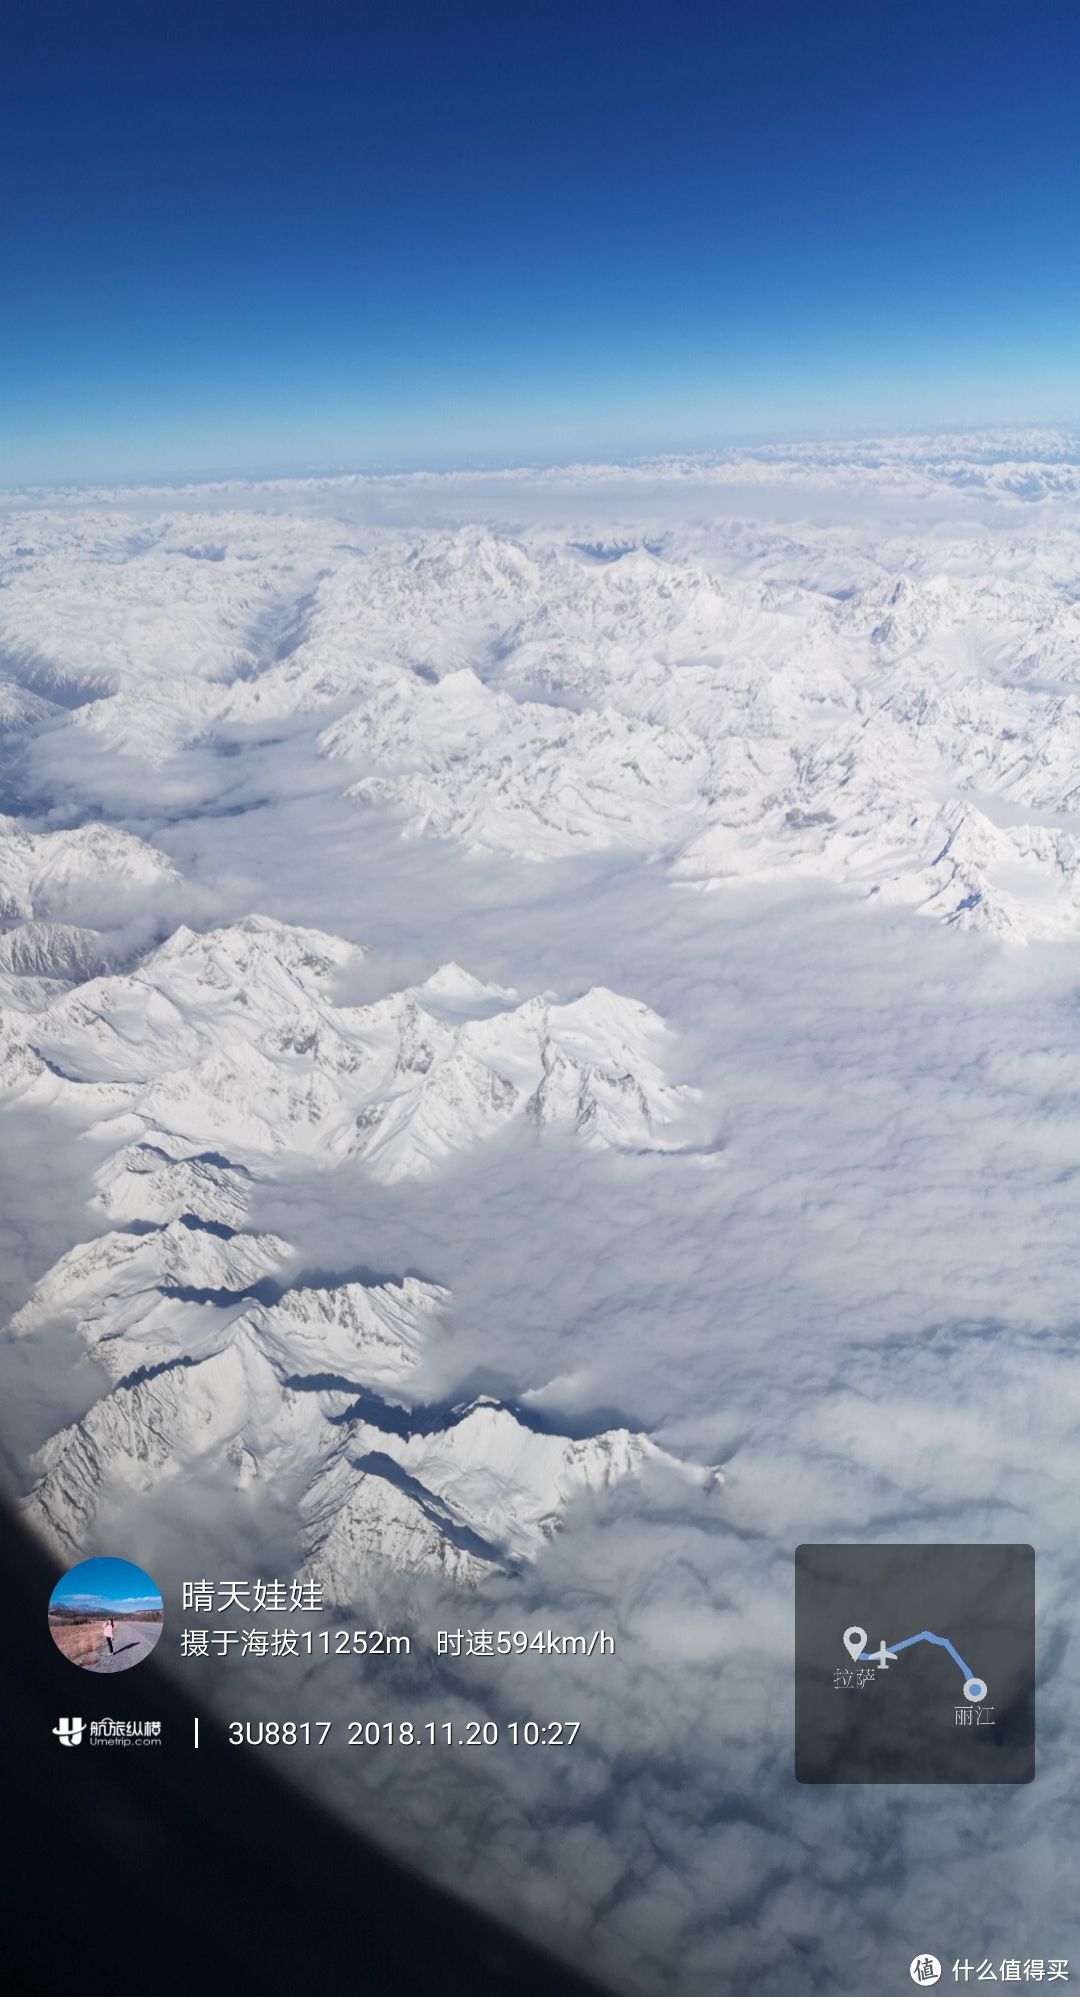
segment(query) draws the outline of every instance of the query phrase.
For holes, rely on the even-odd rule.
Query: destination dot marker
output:
[[[975,1676],[965,1681],[963,1689],[964,1697],[970,1702],[978,1702],[986,1698],[988,1687],[984,1681]]]
[[[844,1644],[853,1659],[857,1658],[865,1648],[867,1640],[867,1634],[866,1630],[857,1626],[852,1626],[845,1630],[843,1637]]]

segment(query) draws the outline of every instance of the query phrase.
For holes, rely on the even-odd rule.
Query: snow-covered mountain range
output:
[[[81,981],[10,1025],[0,1082],[29,1102],[93,1117],[97,1131],[140,1140],[131,1165],[142,1184],[145,1140],[156,1143],[160,1133],[245,1160],[284,1152],[360,1158],[384,1181],[426,1171],[519,1118],[535,1125],[566,1123],[586,1142],[630,1149],[677,1149],[693,1096],[664,1077],[670,1037],[656,1015],[640,1003],[599,988],[566,1003],[547,993],[526,999],[447,964],[420,985],[360,1007],[334,1004],[331,979],[362,954],[342,940],[256,916],[202,935],[182,928],[128,972]],[[112,1167],[107,1198],[125,1204]]]
[[[418,1410],[409,1377],[453,1321],[454,1301],[437,1281],[304,1270],[301,1252],[251,1219],[261,1191],[293,1175],[350,1172],[378,1187],[435,1179],[483,1147],[573,1144],[579,1158],[706,1156],[717,1113],[682,1070],[678,1036],[633,993],[586,979],[557,990],[491,981],[452,959],[395,988],[367,947],[332,930],[283,920],[248,881],[272,882],[272,862],[216,880],[196,832],[204,813],[228,826],[278,783],[282,800],[333,799],[339,855],[353,826],[379,824],[394,843],[426,839],[520,877],[606,855],[699,906],[704,935],[724,920],[725,891],[814,878],[869,908],[895,903],[1010,945],[1076,936],[1080,922],[1080,599],[1072,502],[1080,467],[1067,439],[1016,437],[1005,456],[962,441],[673,460],[620,473],[626,518],[598,499],[612,468],[567,473],[562,525],[519,519],[450,518],[440,481],[302,481],[231,494],[111,495],[0,512],[0,986],[0,1105],[49,1123],[93,1159],[92,1207],[12,1322],[13,1338],[74,1329],[103,1386],[87,1413],[47,1442],[36,1464],[31,1512],[65,1548],[89,1544],[100,1509],[203,1470],[283,1493],[309,1555],[346,1595],[375,1561],[470,1579],[535,1555],[575,1492],[650,1469],[699,1478],[628,1428],[575,1436],[473,1395]],[[713,487],[759,491],[843,495],[846,518],[780,525],[708,512]],[[885,493],[920,499],[922,524],[858,516]],[[353,896],[341,927],[363,933]]]
[[[340,939],[255,916],[214,932],[178,931],[129,970],[60,986],[54,961],[36,1006],[8,1012],[2,1080],[10,1098],[61,1116],[106,1147],[94,1198],[114,1226],[69,1250],[42,1278],[10,1327],[19,1339],[69,1324],[110,1384],[80,1422],[57,1433],[39,1454],[29,1513],[66,1550],[89,1543],[98,1511],[197,1473],[223,1472],[242,1488],[264,1478],[292,1501],[310,1561],[347,1602],[376,1563],[406,1570],[439,1569],[461,1582],[535,1554],[576,1491],[603,1486],[666,1457],[645,1437],[621,1430],[577,1438],[536,1430],[517,1412],[489,1401],[450,1409],[413,1432],[402,1404],[384,1407],[379,1396],[402,1386],[437,1326],[446,1293],[423,1281],[304,1280],[288,1243],[244,1225],[259,1176],[298,1158],[324,1170],[349,1157],[384,1182],[424,1173],[509,1126],[563,1125],[587,1145],[637,1151],[677,1149],[696,1100],[662,1071],[672,1037],[646,1006],[601,989],[564,1003],[547,993],[526,1000],[447,965],[419,986],[358,1007],[335,1004],[333,985],[364,953]]]
[[[0,693],[18,769],[30,771],[43,735],[58,756],[74,736],[84,762],[181,775],[185,760],[309,723],[357,809],[389,808],[404,830],[530,861],[618,849],[645,856],[699,887],[809,874],[1016,942],[1077,933],[1077,771],[1080,764],[1080,626],[1071,535],[1061,525],[992,533],[954,515],[928,532],[805,528],[798,535],[735,523],[584,538],[577,531],[369,527],[347,541],[332,513],[355,495],[355,481],[319,487],[321,511],[279,510],[146,512],[133,545],[130,521],[89,509],[76,538],[64,512],[0,520],[1,640],[10,676]],[[1077,475],[1062,439],[1049,440],[1035,488],[1033,438],[1010,458],[901,445],[844,460],[823,451],[637,468],[658,489],[780,479],[904,487],[1046,506]],[[0,896],[13,917],[67,907],[62,832],[29,845],[8,822],[0,827]],[[129,852],[133,876],[154,862]]]
[[[288,1244],[184,1216],[147,1231],[108,1233],[71,1251],[49,1272],[11,1324],[12,1335],[31,1338],[59,1318],[73,1320],[90,1356],[112,1383],[83,1418],[55,1434],[38,1453],[28,1513],[56,1546],[75,1552],[91,1543],[100,1508],[134,1504],[178,1480],[220,1478],[293,1507],[308,1569],[326,1582],[330,1600],[354,1603],[376,1571],[440,1572],[463,1584],[535,1556],[573,1498],[655,1466],[706,1489],[711,1475],[675,1461],[643,1435],[619,1428],[575,1438],[532,1425],[523,1412],[487,1398],[416,1415],[393,1399],[437,1328],[447,1293],[414,1277],[384,1283],[290,1279]]]

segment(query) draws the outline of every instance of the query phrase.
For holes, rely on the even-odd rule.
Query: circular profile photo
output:
[[[164,1606],[160,1591],[148,1573],[127,1560],[106,1557],[89,1559],[74,1566],[58,1582],[50,1598],[48,1612],[49,1629],[55,1645],[70,1662],[83,1669],[102,1674],[126,1671],[144,1660],[155,1647],[163,1630]]]

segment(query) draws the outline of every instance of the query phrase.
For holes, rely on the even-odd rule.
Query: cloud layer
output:
[[[104,1038],[85,976],[130,1054],[150,1025],[174,1050],[171,1088],[189,1090],[208,1049],[166,1025],[168,936],[265,917],[332,937],[332,1020],[367,1033],[424,989],[440,1003],[438,1061],[462,1045],[438,967],[462,965],[476,1041],[501,1020],[600,988],[663,1023],[651,1086],[694,1119],[677,1147],[582,1142],[576,1118],[508,1116],[418,1174],[379,1170],[353,1145],[316,1170],[303,1146],[280,1147],[243,1187],[184,1180],[185,1210],[290,1245],[290,1270],[388,1272],[439,1288],[440,1325],[395,1391],[413,1412],[488,1393],[566,1439],[624,1427],[723,1483],[651,1472],[577,1494],[535,1560],[462,1596],[437,1575],[372,1577],[361,1615],[415,1632],[416,1654],[389,1673],[249,1671],[244,1708],[355,1717],[578,1717],[582,1734],[569,1751],[332,1755],[302,1771],[441,1875],[578,1954],[625,1991],[853,1991],[905,1974],[910,1956],[1070,1954],[1066,1856],[1077,1835],[1067,1748],[1080,1691],[1069,1639],[1075,1593],[1077,1048],[1078,457],[1068,439],[1035,435],[830,447],[526,477],[337,482],[51,499],[3,514],[5,695],[2,1008],[6,1044],[66,1071]],[[1039,1777],[1025,1791],[800,1791],[791,1778],[792,1551],[806,1538],[1031,1540],[1039,1557]],[[173,1222],[159,1165],[131,1207],[128,1151],[153,1133],[100,1126],[147,1109],[136,1091],[71,1122],[59,1096],[105,1084],[19,1074],[8,1098],[7,1300],[13,1312],[68,1250],[138,1221]],[[222,1465],[186,1498],[117,1499],[99,1528],[168,1585],[204,1565],[298,1556],[297,1523]],[[3,1353],[19,1401],[3,1434],[12,1482],[26,1489],[28,1453],[97,1398],[79,1342],[51,1321]],[[615,1657],[430,1660],[434,1630],[465,1625],[614,1631]],[[440,1475],[420,1440],[386,1450],[410,1476]],[[235,1708],[238,1678],[230,1662],[216,1691]]]

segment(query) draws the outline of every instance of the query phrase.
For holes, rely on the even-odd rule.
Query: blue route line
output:
[[[950,1639],[934,1634],[926,1629],[913,1636],[898,1643],[885,1645],[888,1651],[898,1652],[915,1644],[925,1641],[945,1649],[951,1656],[961,1671],[966,1684],[976,1677],[963,1660]],[[874,1655],[865,1651],[860,1653],[856,1661],[871,1661]]]

